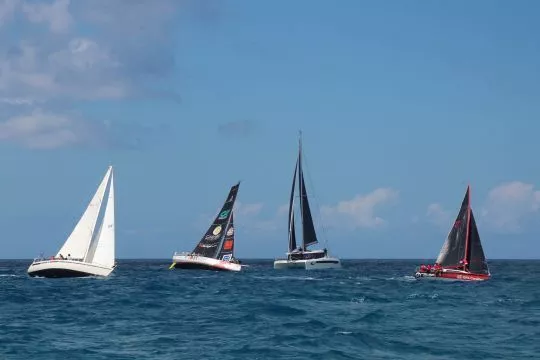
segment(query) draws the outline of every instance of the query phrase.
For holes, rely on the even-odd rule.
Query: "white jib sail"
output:
[[[114,211],[115,213],[114,200],[114,176],[111,175],[109,191],[106,207],[98,234],[94,241],[95,243],[95,249],[92,258],[87,260],[89,262],[113,268],[115,261],[115,231],[114,226],[115,220]]]

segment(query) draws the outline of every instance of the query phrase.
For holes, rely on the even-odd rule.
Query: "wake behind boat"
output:
[[[318,243],[317,237],[312,217],[305,185],[302,164],[302,144],[300,136],[299,141],[299,151],[297,161],[295,167],[289,205],[288,237],[289,241],[289,247],[286,259],[276,259],[274,262],[274,269],[288,269],[292,268],[311,269],[330,269],[341,268],[341,264],[339,259],[328,255],[327,249],[319,250],[308,250],[308,246],[313,245]],[[297,247],[296,241],[294,211],[294,203],[295,185],[297,174],[299,183],[300,212],[302,223],[302,247]]]
[[[415,274],[415,278],[422,278],[448,280],[479,281],[490,279],[490,274],[486,259],[483,250],[478,230],[470,204],[470,187],[468,187],[457,217],[451,230],[449,233],[437,259],[435,265],[421,265]]]
[[[221,210],[216,217],[213,223],[209,228],[203,237],[191,253],[184,252],[180,253],[174,253],[173,258],[173,262],[169,269],[193,269],[214,270],[237,271],[241,270],[240,262],[234,258],[234,241],[235,243],[234,228],[233,209],[239,188],[240,182],[231,188],[226,200]]]
[[[57,278],[63,277],[107,276],[115,269],[115,241],[114,218],[114,189],[112,167],[110,166],[86,210],[68,238],[56,255],[48,259],[42,258],[35,259],[28,269],[28,274],[33,277],[37,276]],[[98,220],[101,216],[101,226],[97,226]],[[106,207],[102,206],[106,199]],[[105,196],[108,187],[108,197]]]

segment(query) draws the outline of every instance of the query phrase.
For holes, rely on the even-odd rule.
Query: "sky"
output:
[[[540,167],[537,159],[540,149],[540,40],[539,3],[535,1],[341,1],[339,7],[330,1],[172,0],[58,0],[52,1],[0,0],[0,186],[2,190],[0,258],[26,258],[56,253],[77,223],[110,163],[115,169],[116,215],[116,252],[118,258],[170,258],[174,251],[191,251],[204,233],[234,183],[242,180],[235,212],[237,258],[273,258],[283,256],[287,249],[287,205],[297,152],[298,130],[303,132],[306,180],[321,243],[340,258],[435,258],[455,218],[468,184],[486,258],[540,258]]]

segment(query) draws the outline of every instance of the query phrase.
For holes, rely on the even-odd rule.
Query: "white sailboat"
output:
[[[318,243],[317,235],[315,229],[312,217],[307,194],[302,166],[302,144],[300,135],[299,142],[299,151],[294,173],[289,205],[288,247],[287,258],[283,259],[276,259],[274,262],[274,269],[290,269],[297,268],[309,270],[322,269],[337,269],[341,268],[341,262],[339,258],[330,256],[326,248],[325,249],[309,250],[307,247]],[[297,247],[295,226],[294,207],[295,181],[298,174],[299,187],[298,188],[300,201],[300,212],[302,223],[302,246]]]
[[[54,277],[108,276],[116,268],[115,259],[114,197],[113,168],[109,166],[108,170],[84,213],[70,235],[56,255],[49,258],[36,258],[28,269],[29,276]],[[98,219],[102,218],[100,225],[98,227]],[[108,197],[105,196],[108,189]]]

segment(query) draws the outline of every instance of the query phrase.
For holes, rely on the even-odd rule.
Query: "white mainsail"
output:
[[[65,257],[69,256],[75,259],[85,259],[88,250],[95,230],[103,199],[112,170],[110,165],[102,181],[84,213],[68,238],[57,254],[57,256],[63,255]]]
[[[98,235],[94,240],[92,257],[87,259],[86,261],[96,264],[103,265],[109,267],[113,267],[115,262],[115,232],[114,225],[115,221],[114,214],[115,209],[114,206],[114,176],[111,175],[109,191],[105,212],[100,226]]]

